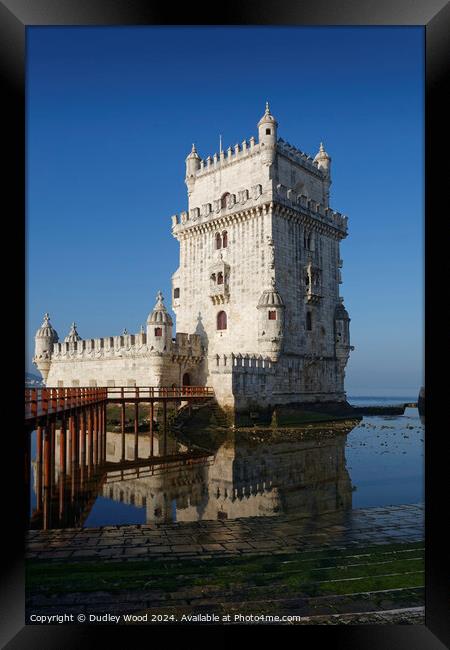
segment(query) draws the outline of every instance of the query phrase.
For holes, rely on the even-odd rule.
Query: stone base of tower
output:
[[[298,358],[283,357],[277,363],[261,357],[240,356],[232,356],[225,364],[219,363],[211,369],[206,383],[213,387],[218,405],[231,415],[236,426],[247,426],[253,424],[273,424],[276,414],[305,411],[341,416],[352,414],[352,407],[348,404],[343,386],[343,375],[340,364],[333,358],[314,361]]]

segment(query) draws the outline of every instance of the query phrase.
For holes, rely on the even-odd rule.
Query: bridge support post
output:
[[[163,452],[164,456],[167,455],[167,402],[168,401],[164,400],[163,405],[163,419],[164,435]]]
[[[103,461],[106,462],[107,456],[107,405],[105,402],[103,405],[103,410],[104,432],[104,436],[103,455]]]
[[[125,447],[125,443],[126,439],[125,434],[125,403],[124,400],[121,404],[121,457],[122,461],[124,461],[126,452]]]
[[[136,400],[135,404],[134,421],[134,459],[137,460],[138,458],[138,438],[139,416],[139,404]]]
[[[92,473],[93,457],[93,420],[92,405],[88,409],[88,450],[88,471],[89,477]]]
[[[101,464],[103,455],[103,414],[101,405],[97,405],[98,415],[98,463]]]
[[[98,409],[95,404],[93,407],[93,420],[94,434],[93,455],[93,459],[94,465],[98,465]]]
[[[50,445],[51,452],[50,471],[50,497],[53,498],[55,491],[55,471],[56,449],[56,425],[55,421],[49,422],[50,437],[51,442]]]
[[[83,484],[85,477],[86,455],[86,412],[83,410],[80,414],[80,429],[81,445],[80,460],[81,468],[80,479]]]
[[[62,525],[64,516],[65,488],[67,456],[66,441],[66,420],[64,415],[61,420],[60,429],[59,446],[60,444],[60,457],[59,488],[59,520]]]
[[[153,428],[154,412],[154,404],[153,399],[150,403],[150,457],[152,458],[154,454],[154,432]]]
[[[36,510],[39,511],[42,509],[42,473],[43,469],[42,464],[43,441],[42,432],[42,426],[38,426],[36,432]]]
[[[48,422],[44,428],[44,478],[43,501],[43,529],[46,530],[50,527],[51,518],[50,507],[50,482],[51,460],[51,436],[49,424]]]
[[[69,422],[70,442],[70,454],[71,476],[71,500],[74,501],[75,497],[75,492],[77,473],[76,450],[77,438],[76,416],[73,412],[70,418]]]

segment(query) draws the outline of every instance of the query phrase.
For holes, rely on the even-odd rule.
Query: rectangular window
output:
[[[174,299],[175,299],[179,298],[180,294],[180,290],[179,288],[175,288],[174,291]]]
[[[271,320],[276,320],[276,311],[274,310],[269,310],[268,315],[268,319]]]
[[[162,335],[162,328],[158,327],[157,327],[154,329],[154,333],[155,337],[161,337]]]
[[[312,329],[312,316],[311,312],[308,311],[306,314],[306,329],[309,331],[313,330]]]

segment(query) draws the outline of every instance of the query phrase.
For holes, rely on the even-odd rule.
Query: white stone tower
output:
[[[180,264],[173,276],[172,305],[177,317],[177,331],[200,333],[207,355],[204,368],[204,382],[214,386],[219,402],[239,410],[255,405],[345,400],[344,369],[351,349],[348,326],[339,292],[341,281],[339,243],[347,234],[347,218],[330,209],[331,160],[322,143],[314,159],[278,137],[278,124],[267,103],[264,114],[258,123],[258,143],[255,137],[201,160],[194,146],[186,161],[187,211],[172,217],[172,232],[180,244]]]

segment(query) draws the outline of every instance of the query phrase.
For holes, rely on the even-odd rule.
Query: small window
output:
[[[312,314],[309,310],[306,314],[306,329],[309,331],[313,330],[312,329]]]
[[[224,311],[220,311],[217,315],[217,330],[226,330],[227,328],[227,316],[225,312]]]
[[[174,291],[174,299],[176,299],[180,297],[180,290],[179,288],[175,288]]]
[[[220,249],[222,246],[222,239],[220,233],[217,233],[216,236],[216,249]]]
[[[223,248],[227,248],[227,239],[228,241],[227,231],[224,231],[222,234],[222,246]]]
[[[268,319],[271,320],[277,320],[277,315],[275,310],[269,310],[268,313]]]
[[[222,285],[224,281],[222,272],[219,272],[217,278],[217,283],[218,285]]]
[[[162,328],[158,327],[157,327],[154,329],[154,333],[155,337],[161,337],[162,335]]]
[[[271,134],[271,130],[270,128],[266,128],[266,135],[270,135]]]

